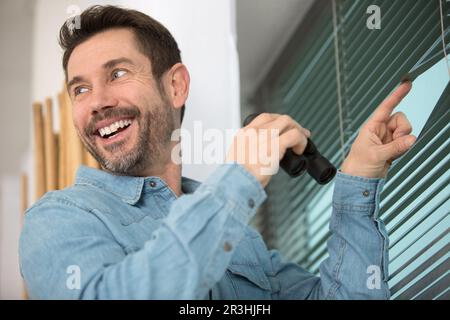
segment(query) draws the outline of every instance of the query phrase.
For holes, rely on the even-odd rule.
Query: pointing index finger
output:
[[[403,83],[387,98],[380,104],[374,112],[371,118],[371,121],[380,122],[384,122],[388,121],[393,111],[398,104],[402,101],[404,97],[408,94],[412,87],[412,83],[409,81]]]

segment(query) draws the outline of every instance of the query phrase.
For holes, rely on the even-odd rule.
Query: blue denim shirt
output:
[[[355,177],[337,173],[333,201],[333,212],[330,224],[331,237],[327,244],[329,256],[321,265],[319,278],[293,263],[284,262],[278,252],[267,249],[259,233],[247,225],[267,195],[260,183],[238,163],[221,165],[203,184],[183,178],[182,189],[185,194],[178,198],[162,179],[155,177],[136,177],[116,176],[100,170],[80,166],[74,186],[47,194],[27,210],[19,248],[21,271],[31,298],[48,299],[319,299],[389,299],[387,280],[387,255],[388,241],[383,223],[377,217],[379,197],[384,180]]]

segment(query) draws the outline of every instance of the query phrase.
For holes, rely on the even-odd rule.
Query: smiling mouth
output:
[[[127,119],[123,120],[120,120],[113,123],[109,125],[99,129],[95,132],[95,135],[97,135],[103,139],[111,139],[116,136],[121,132],[125,130],[131,125],[133,120],[131,119]]]

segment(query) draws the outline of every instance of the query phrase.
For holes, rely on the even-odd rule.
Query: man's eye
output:
[[[83,87],[78,87],[74,89],[74,95],[76,96],[87,91],[87,88]]]
[[[114,79],[120,78],[121,77],[127,73],[125,70],[117,70],[113,72],[112,77]]]

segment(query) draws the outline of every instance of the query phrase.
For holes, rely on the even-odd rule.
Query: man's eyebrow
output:
[[[83,78],[79,76],[76,76],[70,80],[67,84],[67,90],[70,92],[71,87],[76,84],[81,82],[85,82],[84,78]]]
[[[130,64],[134,66],[135,65],[133,61],[129,58],[121,57],[122,58],[113,59],[106,62],[102,65],[102,68],[108,70],[106,69],[111,69],[118,65],[118,64],[125,63]],[[76,76],[70,80],[67,84],[67,88],[69,92],[71,88],[71,87],[76,84],[81,82],[85,82],[84,78],[80,76]]]
[[[130,64],[134,66],[135,65],[134,62],[130,59],[128,58],[122,57],[120,58],[119,58],[107,61],[107,62],[102,65],[103,69],[109,69],[113,68],[117,65],[123,63],[125,63]]]

